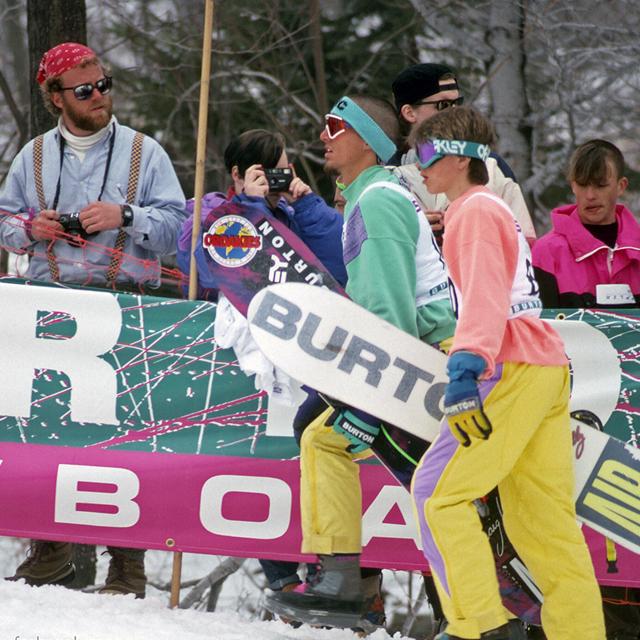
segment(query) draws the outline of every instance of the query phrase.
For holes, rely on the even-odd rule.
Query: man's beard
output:
[[[333,164],[331,160],[325,160],[325,161],[322,168],[324,173],[327,175],[332,176],[338,173],[339,173],[339,171],[335,165]]]
[[[103,111],[87,113],[81,113],[77,111],[70,101],[66,103],[65,115],[77,129],[94,133],[102,129],[108,125],[112,116],[112,101],[110,96],[105,96],[105,103],[103,106]]]

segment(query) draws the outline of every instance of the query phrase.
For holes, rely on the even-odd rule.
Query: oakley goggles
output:
[[[490,153],[490,146],[468,141],[435,139],[417,144],[415,148],[420,169],[425,169],[431,166],[444,157],[448,155],[454,155],[479,159],[485,162]]]

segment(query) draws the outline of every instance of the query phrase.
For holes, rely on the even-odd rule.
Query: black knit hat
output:
[[[396,107],[398,112],[404,104],[415,104],[423,99],[445,90],[458,89],[457,81],[453,78],[441,86],[440,79],[445,74],[454,74],[453,70],[446,65],[429,63],[414,64],[406,68],[396,77],[392,84],[392,89]]]

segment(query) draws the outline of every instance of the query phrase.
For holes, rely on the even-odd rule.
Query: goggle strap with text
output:
[[[469,141],[455,140],[435,139],[420,143],[416,147],[416,151],[420,168],[424,169],[432,165],[439,160],[448,155],[453,155],[481,159],[484,163],[489,156],[491,151],[489,145]]]

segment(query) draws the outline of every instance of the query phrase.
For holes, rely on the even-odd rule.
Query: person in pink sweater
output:
[[[630,211],[618,201],[629,183],[624,175],[624,157],[616,146],[606,140],[594,139],[581,144],[572,154],[567,175],[576,203],[555,208],[551,214],[553,229],[537,241],[532,250],[534,271],[541,288],[541,298],[545,307],[562,308],[612,307],[622,305],[638,306],[640,299],[640,226]]]
[[[484,186],[487,180],[485,161],[494,136],[491,124],[475,110],[461,107],[440,113],[422,124],[414,137],[421,175],[430,193],[445,193],[451,203],[446,213],[443,254],[450,272],[452,300],[458,321],[448,361],[449,382],[444,397],[445,415],[440,432],[414,474],[412,493],[416,507],[424,553],[432,569],[448,625],[440,640],[487,638],[505,640],[516,637],[517,627],[502,607],[489,542],[482,529],[474,501],[499,486],[506,532],[543,592],[542,623],[546,636],[555,640],[604,640],[605,632],[599,592],[586,543],[577,524],[573,496],[572,448],[569,421],[569,369],[561,338],[540,317],[541,304],[528,244],[508,205]]]

